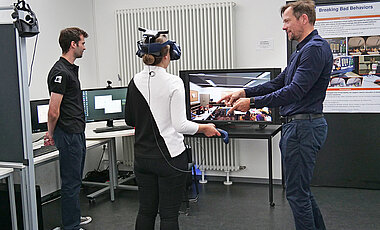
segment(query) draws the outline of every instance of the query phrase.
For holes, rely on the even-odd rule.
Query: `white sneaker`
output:
[[[80,221],[80,226],[83,225],[89,224],[92,220],[93,219],[89,216],[81,216]]]

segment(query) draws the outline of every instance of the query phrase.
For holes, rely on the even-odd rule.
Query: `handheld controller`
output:
[[[229,143],[229,139],[228,132],[222,129],[218,128],[216,129],[221,133],[221,137],[222,137],[225,144],[228,144]]]

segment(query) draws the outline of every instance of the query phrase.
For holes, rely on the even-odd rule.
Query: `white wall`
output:
[[[78,27],[85,30],[90,35],[86,40],[86,50],[82,58],[76,60],[75,64],[79,66],[79,75],[83,89],[98,86],[96,66],[97,66],[95,36],[92,9],[92,0],[83,0],[79,1],[73,0],[51,0],[47,1],[39,0],[27,0],[36,14],[39,22],[40,32],[38,39],[36,54],[33,69],[32,81],[30,89],[30,95],[31,99],[49,98],[46,80],[49,71],[53,64],[59,59],[61,52],[58,41],[60,30],[67,27]],[[29,67],[32,56],[35,38],[27,38],[28,56]]]

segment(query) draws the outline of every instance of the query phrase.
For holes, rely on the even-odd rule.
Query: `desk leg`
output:
[[[110,187],[111,201],[114,201],[114,189],[117,187],[118,183],[117,163],[116,158],[116,149],[115,138],[111,138],[109,142],[109,158],[110,162],[109,163],[110,181]]]
[[[10,174],[8,178],[8,186],[9,194],[10,206],[12,222],[12,230],[17,230],[17,218],[16,207],[15,198],[14,185],[13,174]]]
[[[272,156],[273,152],[272,151],[272,137],[268,138],[268,161],[269,179],[269,202],[271,207],[275,206],[275,203],[273,201],[273,171]]]
[[[21,169],[21,188],[22,204],[23,216],[23,220],[24,230],[30,230],[29,221],[30,216],[28,211],[29,207],[28,206],[27,189],[26,175],[26,171],[25,169]]]

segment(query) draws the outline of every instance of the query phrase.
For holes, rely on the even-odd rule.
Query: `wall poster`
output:
[[[331,5],[317,5],[316,10],[316,14],[317,18],[315,26],[321,36],[327,40],[333,53],[334,63],[329,85],[324,103],[324,112],[329,113],[380,113],[380,2],[360,2],[362,3]]]

